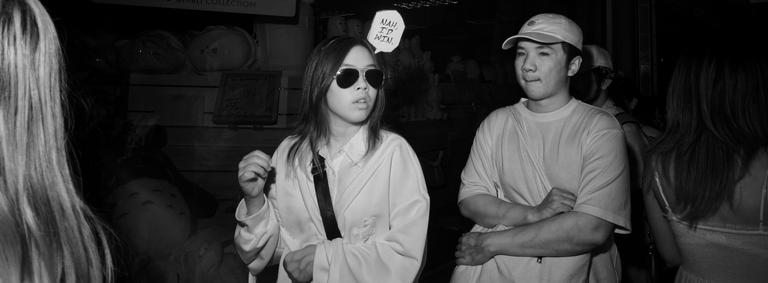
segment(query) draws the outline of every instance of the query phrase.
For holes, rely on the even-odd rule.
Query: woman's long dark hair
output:
[[[329,134],[327,111],[327,93],[333,80],[334,75],[342,64],[349,51],[356,46],[361,46],[367,49],[371,54],[377,67],[383,69],[382,61],[376,57],[372,46],[366,41],[352,37],[332,37],[321,42],[315,47],[310,56],[304,73],[300,112],[300,117],[294,135],[295,141],[290,147],[287,159],[290,164],[290,168],[305,168],[298,165],[312,157],[311,153],[317,152],[319,145],[327,141]],[[382,87],[378,92],[372,111],[366,121],[368,128],[367,154],[377,147],[381,139],[380,132],[382,128],[382,119],[385,103],[385,97]]]
[[[701,220],[713,215],[725,202],[733,206],[734,192],[737,182],[743,178],[757,154],[768,145],[768,70],[764,56],[756,59],[755,54],[764,50],[749,48],[757,52],[738,52],[737,45],[728,45],[731,50],[705,49],[710,47],[704,46],[685,55],[679,60],[669,85],[667,101],[667,127],[655,146],[650,152],[649,172],[658,172],[662,184],[670,187],[673,196],[672,211],[694,227]],[[646,188],[653,188],[653,174],[646,174]]]

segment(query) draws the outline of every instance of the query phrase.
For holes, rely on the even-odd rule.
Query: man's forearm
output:
[[[496,255],[522,256],[535,257],[544,256],[548,257],[571,256],[587,253],[604,244],[613,231],[613,224],[591,215],[579,212],[567,212],[532,224],[513,228],[507,230],[487,233],[485,244]]]
[[[463,215],[481,226],[491,228],[501,224],[510,227],[527,224],[535,222],[535,210],[530,206],[505,201],[490,195],[481,194],[472,196],[462,200],[459,204],[460,210]]]

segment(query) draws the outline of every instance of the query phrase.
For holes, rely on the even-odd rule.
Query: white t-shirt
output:
[[[577,197],[573,210],[589,214],[615,224],[617,233],[630,233],[629,171],[624,139],[620,125],[611,114],[572,98],[566,105],[555,111],[547,113],[535,113],[526,108],[523,101],[495,111],[486,118],[477,131],[468,162],[462,173],[462,181],[458,201],[477,194],[490,194],[507,201],[533,206],[538,205],[554,186],[573,192]],[[539,263],[532,257],[498,256],[480,266],[458,266],[454,273],[453,282],[584,282],[589,274],[589,282],[606,282],[617,281],[620,277],[618,254],[614,245],[606,253],[592,257],[588,254],[566,257],[555,257],[545,258]],[[472,231],[502,230],[509,227],[489,229],[476,225]],[[588,271],[590,260],[593,266],[591,275]]]

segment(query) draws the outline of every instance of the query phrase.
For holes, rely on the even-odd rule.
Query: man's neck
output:
[[[553,96],[545,99],[539,100],[527,100],[524,105],[533,112],[538,113],[546,113],[555,111],[561,108],[567,104],[571,99],[570,94],[566,92],[562,94]]]

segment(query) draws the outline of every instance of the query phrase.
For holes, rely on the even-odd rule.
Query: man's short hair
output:
[[[582,52],[576,47],[566,42],[561,42],[562,49],[566,56],[566,67],[568,67],[573,59],[579,56],[582,56]]]

